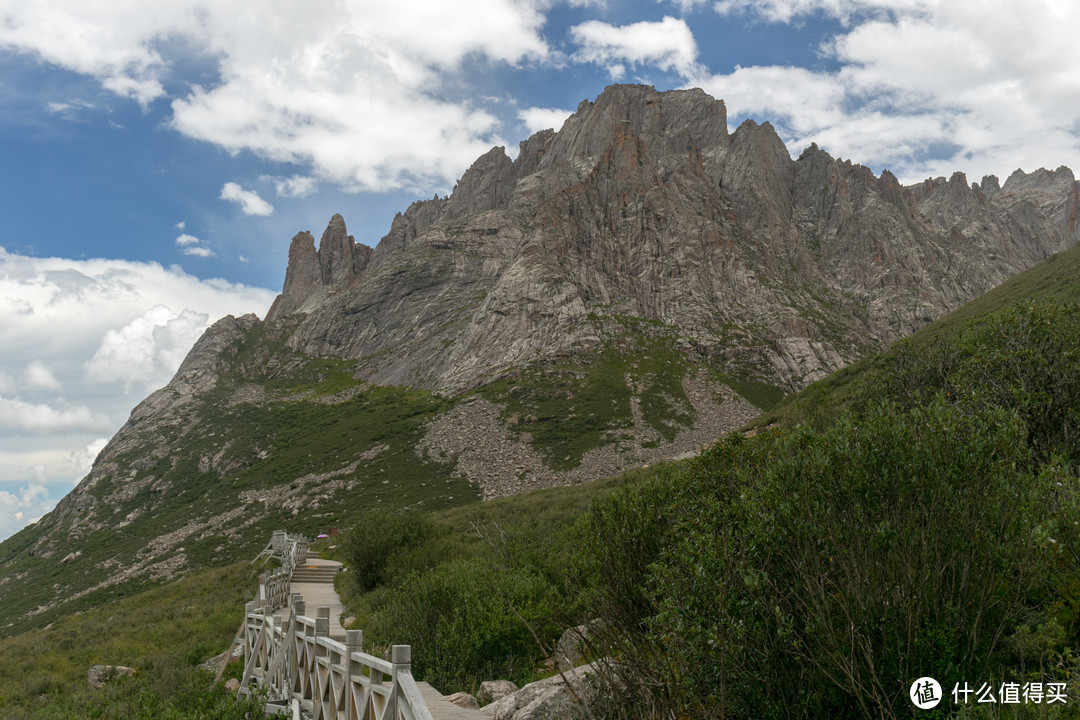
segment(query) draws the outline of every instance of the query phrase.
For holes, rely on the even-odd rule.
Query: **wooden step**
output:
[[[300,566],[294,569],[292,576],[292,583],[303,582],[321,582],[332,583],[340,569],[336,567],[323,567],[313,568]]]

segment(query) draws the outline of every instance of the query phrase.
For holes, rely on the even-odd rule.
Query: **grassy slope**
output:
[[[123,665],[137,668],[136,679],[124,681],[126,694],[142,689],[166,695],[209,680],[194,670],[197,664],[227,648],[243,616],[243,604],[254,596],[258,578],[247,562],[191,574],[188,578],[128,597],[105,603],[91,611],[63,616],[47,627],[31,630],[0,641],[0,715],[6,718],[41,716],[68,716],[86,706],[105,703],[108,693],[88,687],[87,670],[95,664]]]
[[[20,587],[0,608],[0,635],[13,634],[158,584],[161,579],[144,579],[103,587],[46,612],[26,616],[29,611],[102,582],[123,568],[144,559],[157,564],[182,553],[189,568],[219,566],[253,555],[264,546],[272,530],[282,527],[312,536],[372,507],[447,506],[479,500],[478,490],[452,474],[452,466],[417,456],[413,448],[427,421],[451,402],[422,391],[369,387],[343,401],[325,403],[325,397],[360,386],[340,361],[297,358],[288,375],[253,375],[243,370],[247,348],[240,347],[232,370],[208,396],[200,399],[199,420],[191,429],[165,428],[164,442],[175,451],[147,466],[144,452],[113,458],[119,469],[92,490],[100,501],[129,483],[144,483],[136,493],[97,503],[92,521],[104,525],[75,541],[61,541],[51,558],[33,557],[27,553],[45,529],[30,525],[0,546],[0,571]],[[239,386],[254,384],[265,387],[268,399],[258,403],[229,404],[229,397]],[[175,546],[159,551],[148,548],[148,540],[176,530],[186,534]],[[243,493],[278,491],[268,506],[261,502],[242,504]],[[241,506],[245,509],[213,526],[206,521]],[[330,487],[317,475],[344,469]],[[60,560],[76,550],[82,553],[76,561],[62,564]],[[205,458],[214,458],[222,472],[207,465]],[[159,438],[147,438],[146,449],[160,443]],[[281,509],[282,497],[292,505]]]
[[[88,609],[159,583],[161,577],[99,587],[124,568],[138,562],[165,563],[181,554],[188,567],[216,566],[255,554],[275,527],[312,535],[334,526],[344,526],[368,509],[410,507],[439,509],[478,501],[478,489],[454,474],[454,464],[418,456],[414,449],[429,419],[452,408],[457,400],[410,389],[366,386],[354,378],[354,364],[341,359],[304,357],[286,347],[288,327],[257,325],[222,356],[228,365],[214,390],[195,401],[195,420],[147,432],[139,450],[108,459],[117,466],[91,491],[98,501],[88,515],[97,528],[69,541],[67,527],[30,526],[0,545],[0,577],[12,577],[20,591],[0,607],[0,636],[42,626],[67,613]],[[588,450],[605,444],[633,442],[625,430],[632,425],[632,399],[636,396],[645,424],[668,441],[693,421],[693,411],[680,380],[695,368],[673,328],[628,317],[593,318],[604,341],[601,351],[527,368],[513,378],[500,380],[477,391],[503,407],[503,415],[556,470],[575,467]],[[756,380],[737,380],[734,369],[729,376],[715,376],[759,403],[774,402],[779,391]],[[28,553],[47,530],[59,539],[50,558],[34,557]],[[148,548],[148,539],[175,531],[185,536],[170,548]],[[253,493],[274,493],[268,504],[241,502]],[[56,608],[35,610],[88,589],[92,590]],[[240,506],[244,510],[210,525],[207,521]],[[58,562],[74,551],[82,554],[75,563]],[[155,446],[169,449],[159,457],[148,455]]]
[[[435,534],[419,546],[394,548],[385,557],[391,570],[379,589],[352,594],[348,602],[369,637],[376,642],[415,642],[408,637],[381,637],[377,628],[393,610],[387,596],[415,586],[416,578],[426,576],[446,583],[446,569],[459,560],[474,564],[493,563],[506,571],[524,565],[547,576],[554,586],[571,578],[574,569],[565,566],[552,571],[556,565],[573,563],[582,542],[581,525],[593,502],[621,488],[639,486],[645,478],[691,476],[695,472],[691,463],[675,463],[615,479],[571,488],[558,488],[434,514]],[[1060,255],[1006,283],[994,291],[920,331],[909,343],[928,344],[941,338],[957,336],[985,316],[1025,300],[1072,302],[1080,297],[1080,247]],[[761,419],[757,424],[794,423],[817,412],[832,418],[868,367],[886,367],[891,357],[887,351],[815,384]],[[570,590],[551,610],[565,622],[581,621]],[[472,679],[462,675],[448,690],[466,689]],[[515,411],[523,412],[530,397],[526,394]],[[579,433],[589,429],[577,422]]]

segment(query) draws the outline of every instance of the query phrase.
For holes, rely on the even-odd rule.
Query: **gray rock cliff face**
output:
[[[613,86],[593,102],[583,102],[559,131],[543,131],[523,142],[514,161],[497,147],[474,162],[450,196],[415,203],[395,219],[389,232],[368,256],[344,241],[344,223],[335,215],[316,254],[308,234],[294,239],[285,286],[267,321],[304,314],[288,344],[302,352],[363,360],[363,375],[372,381],[456,392],[528,363],[587,351],[598,343],[597,324],[607,317],[631,314],[676,328],[705,356],[762,367],[766,380],[791,391],[915,329],[1077,240],[1078,190],[1070,170],[1016,172],[999,188],[995,177],[970,186],[962,173],[903,188],[887,170],[877,177],[868,168],[833,158],[813,145],[794,160],[770,125],[747,121],[729,135],[724,104],[697,90],[658,92],[648,86]]]

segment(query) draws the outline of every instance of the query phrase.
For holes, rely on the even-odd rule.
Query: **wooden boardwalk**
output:
[[[332,582],[319,581],[313,582],[304,580],[298,581],[294,579],[290,584],[290,595],[300,594],[305,602],[308,613],[314,614],[318,608],[329,607],[330,628],[329,637],[343,642],[346,637],[345,629],[341,624],[344,607]],[[307,560],[298,565],[294,572],[294,578],[302,577],[301,569],[317,569],[338,572],[343,565],[339,562],[309,556]],[[290,608],[284,607],[275,611],[275,616],[282,618],[283,623],[289,618]]]
[[[301,596],[305,604],[305,613],[314,617],[323,608],[329,608],[329,638],[344,643],[348,635],[341,623],[344,607],[331,579],[342,569],[340,562],[309,556],[297,564],[293,572],[293,580],[289,586],[289,597]],[[418,688],[432,720],[490,720],[489,716],[479,710],[462,708],[451,703],[427,682],[416,682]],[[287,627],[292,610],[288,607],[281,607],[274,612],[274,617],[279,619],[279,625]]]

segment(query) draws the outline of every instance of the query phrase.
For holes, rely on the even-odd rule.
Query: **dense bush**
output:
[[[630,669],[666,657],[664,691],[675,710],[705,717],[894,717],[911,714],[907,691],[912,679],[929,674],[946,683],[992,676],[1012,660],[1006,639],[1043,618],[1066,566],[1061,544],[1052,538],[1063,497],[1076,481],[1061,470],[1038,469],[1018,415],[997,409],[968,410],[939,397],[907,410],[884,404],[863,415],[848,415],[825,430],[796,429],[728,439],[704,456],[686,476],[635,488],[596,509],[594,527],[603,566],[631,568],[632,588],[608,570],[598,570],[600,607],[626,607],[619,617]]]
[[[371,601],[374,609],[368,618],[366,630],[374,637],[411,644],[414,674],[447,692],[465,688],[475,692],[482,680],[500,678],[522,682],[531,680],[536,667],[545,657],[532,632],[548,640],[559,633],[553,622],[557,597],[553,587],[541,575],[526,569],[509,569],[483,557],[444,563],[426,572],[412,574],[403,582],[376,595]]]
[[[990,314],[968,325],[962,332],[933,338],[903,340],[875,360],[869,372],[860,380],[855,394],[857,406],[867,407],[884,396],[904,405],[920,402],[940,390],[948,400],[972,411],[995,407],[1015,412],[1025,424],[1030,446],[1042,461],[1057,453],[1073,464],[1080,463],[1080,306],[1046,302],[1026,302]]]
[[[436,530],[434,523],[428,515],[417,512],[386,512],[375,511],[364,514],[350,530],[344,533],[339,543],[343,558],[350,571],[351,593],[358,594],[369,591],[386,582],[390,577],[394,568],[390,563],[392,558],[401,551],[421,545],[435,534]]]

